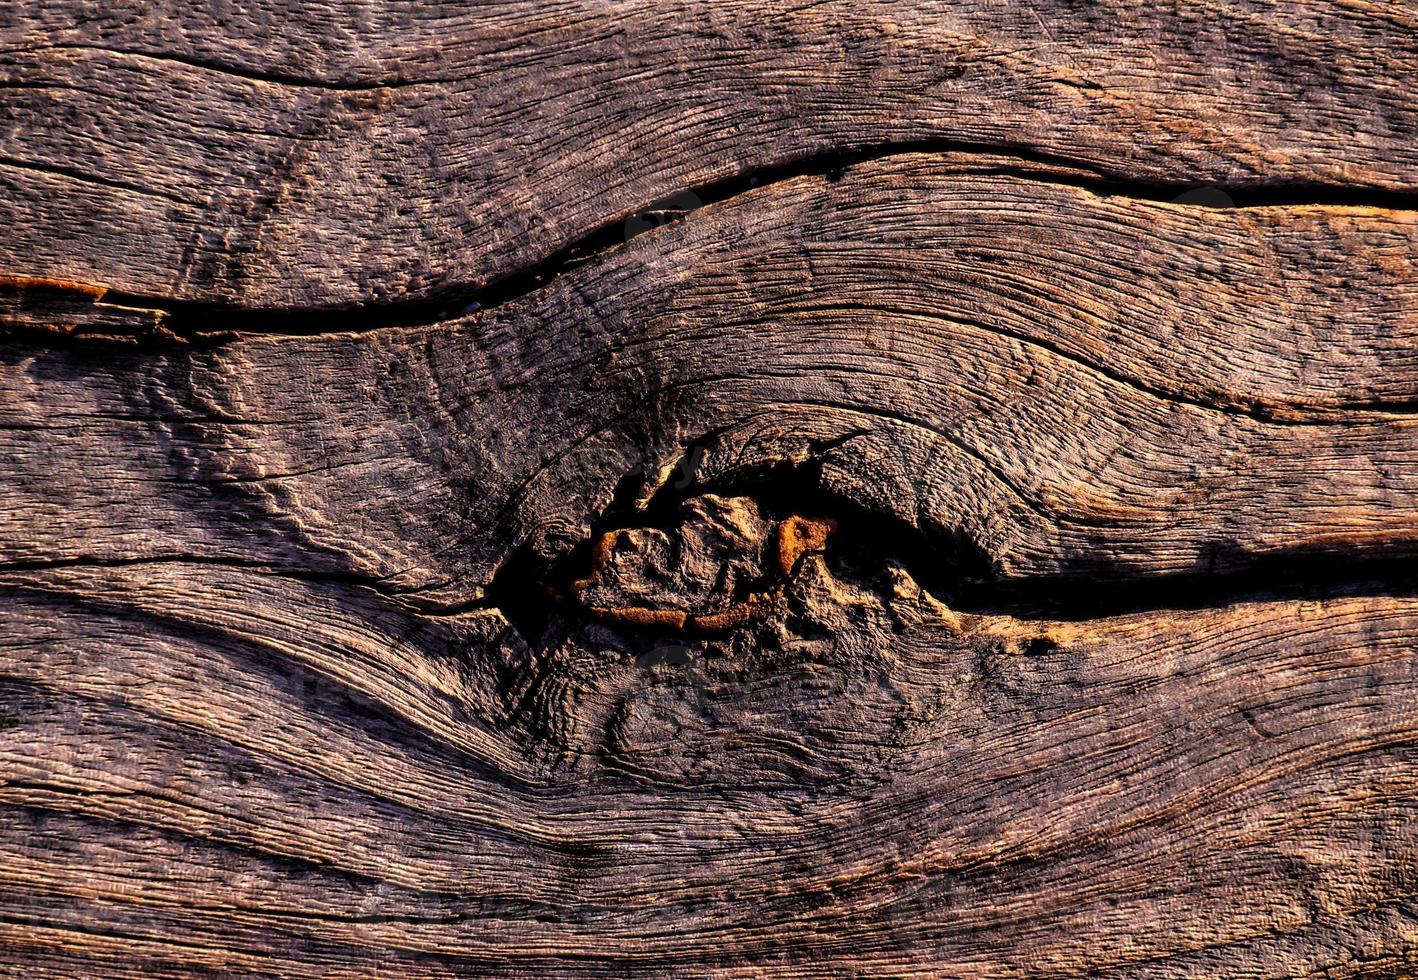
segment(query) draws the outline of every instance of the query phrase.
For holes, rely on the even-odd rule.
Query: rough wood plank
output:
[[[527,543],[547,559],[582,540],[624,476],[640,467],[649,492],[661,481],[730,485],[790,466],[833,494],[976,557],[971,573],[1004,580],[1249,571],[1263,558],[1413,556],[1418,538],[1418,430],[1413,415],[1418,378],[1414,213],[1370,208],[1206,208],[1108,196],[1047,179],[961,172],[958,163],[911,155],[848,170],[839,180],[801,178],[732,199],[629,242],[524,298],[446,325],[305,338],[275,337],[130,355],[22,349],[6,378],[9,482],[0,534],[13,557],[27,561],[199,556],[363,577],[434,603],[476,602],[515,548]]]
[[[521,642],[486,613],[430,622],[360,588],[303,586],[276,577],[201,566],[6,575],[8,725],[4,731],[4,938],[10,959],[126,976],[215,970],[258,975],[538,973],[559,975],[1012,976],[1399,976],[1414,966],[1414,661],[1418,609],[1411,598],[1325,598],[1076,622],[954,614],[900,580],[892,598],[812,561],[794,588],[832,630],[807,646],[709,652],[691,670],[642,666],[613,640],[563,648],[540,667],[560,697],[517,714],[516,687],[497,683],[499,657],[515,661]]]
[[[1418,217],[1413,190],[1414,13],[1400,3],[1258,2],[1236,6],[1039,3],[554,4],[119,6],[42,0],[0,18],[0,392],[0,976],[701,976],[1045,978],[1407,978],[1418,974],[1418,836]]]
[[[1161,5],[1024,0],[998,5],[890,1],[730,4],[694,2],[454,3],[427,9],[376,2],[241,5],[218,14],[180,3],[98,6],[76,18],[75,0],[51,0],[12,10],[0,26],[0,181],[1,267],[17,273],[76,279],[131,293],[252,307],[330,305],[438,297],[502,278],[675,193],[791,163],[827,168],[833,155],[882,145],[953,144],[1053,155],[1115,178],[1179,185],[1294,186],[1302,197],[1340,187],[1414,193],[1418,34],[1411,5],[1400,0],[1361,4],[1316,0]]]

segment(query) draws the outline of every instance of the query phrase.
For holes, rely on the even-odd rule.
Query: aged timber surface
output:
[[[0,10],[0,972],[12,976],[1413,977],[1418,973],[1418,12],[1404,3],[965,4],[338,3],[120,7],[63,0]]]

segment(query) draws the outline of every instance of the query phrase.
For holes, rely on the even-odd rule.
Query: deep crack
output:
[[[1195,182],[1124,179],[1107,175],[1088,163],[1015,145],[983,145],[950,140],[913,140],[835,150],[745,172],[676,193],[609,220],[528,267],[485,284],[459,283],[429,294],[388,302],[336,307],[252,308],[223,303],[173,299],[107,289],[97,284],[34,280],[32,286],[102,297],[97,303],[162,313],[162,330],[144,332],[140,339],[153,345],[185,341],[222,343],[242,334],[307,336],[331,333],[360,333],[392,328],[432,325],[522,300],[579,266],[596,259],[628,241],[685,215],[694,207],[712,205],[792,179],[815,176],[838,181],[851,167],[916,154],[989,157],[979,168],[960,167],[960,175],[1006,175],[1048,184],[1078,187],[1104,197],[1120,196],[1143,201],[1180,203],[1195,207],[1360,206],[1412,211],[1418,208],[1418,191],[1344,187],[1303,182],[1209,185],[1200,189]],[[63,342],[84,338],[83,331],[30,331],[18,334],[33,342]],[[122,336],[109,329],[93,334],[90,339],[111,341]],[[999,157],[1012,157],[1015,163],[999,162]]]

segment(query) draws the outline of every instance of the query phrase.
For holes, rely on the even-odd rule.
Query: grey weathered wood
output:
[[[248,5],[241,11],[95,8],[67,0],[0,14],[0,208],[15,230],[0,246],[0,976],[434,976],[1387,977],[1418,976],[1418,708],[1418,224],[1413,207],[1413,13],[1396,4],[961,8],[899,3],[787,7]],[[661,199],[689,205],[668,225],[594,235],[574,261],[534,270],[554,251]],[[791,161],[756,185],[708,186],[731,173]],[[442,308],[501,278],[468,313]],[[1215,181],[1226,190],[1178,196],[1181,184]]]

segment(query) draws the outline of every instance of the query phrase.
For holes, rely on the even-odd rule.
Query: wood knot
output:
[[[677,523],[665,527],[617,528],[603,532],[592,542],[586,573],[570,581],[565,593],[595,619],[620,625],[708,633],[724,632],[767,617],[782,608],[784,591],[805,555],[823,551],[836,524],[833,520],[792,514],[778,521],[766,516],[752,499],[707,495],[685,502]]]

